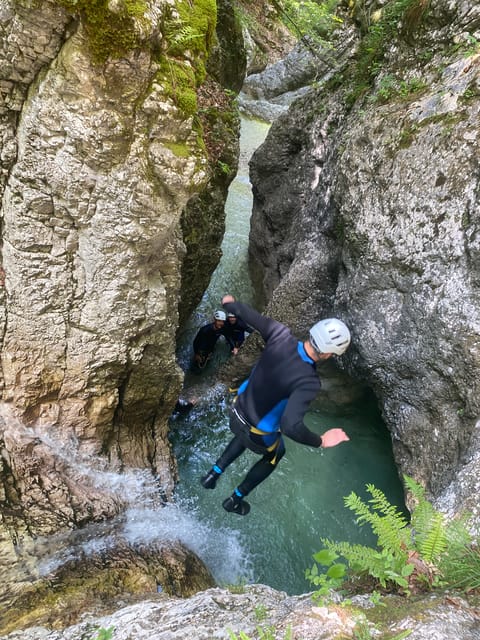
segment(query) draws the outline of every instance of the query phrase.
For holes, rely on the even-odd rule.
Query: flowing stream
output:
[[[198,395],[199,403],[186,415],[174,415],[171,420],[171,439],[178,462],[180,479],[176,494],[176,503],[182,511],[186,509],[197,525],[196,541],[203,540],[203,558],[218,581],[223,583],[260,582],[292,594],[305,592],[312,588],[304,577],[305,568],[312,566],[312,555],[322,547],[321,538],[364,544],[375,543],[370,530],[359,528],[352,513],[344,507],[343,498],[353,491],[367,500],[366,484],[370,483],[382,490],[391,502],[403,509],[403,492],[392,456],[390,438],[374,402],[366,400],[345,415],[334,417],[316,412],[307,413],[306,422],[314,431],[321,432],[335,426],[344,427],[351,441],[329,450],[317,450],[286,440],[287,453],[275,472],[248,497],[253,510],[244,518],[225,512],[221,505],[257,457],[248,451],[227,469],[214,491],[203,489],[198,480],[208,469],[232,436],[228,428],[228,391],[215,383],[215,369],[230,355],[227,345],[219,340],[213,360],[200,376],[188,373],[193,339],[198,328],[209,321],[223,294],[230,293],[244,302],[253,302],[253,292],[248,274],[247,258],[249,225],[252,203],[251,187],[248,175],[248,162],[253,152],[263,142],[269,126],[253,120],[242,119],[240,164],[237,177],[231,184],[226,205],[226,232],[222,246],[223,256],[206,293],[191,318],[180,340],[178,354],[179,362],[186,372],[186,393]]]

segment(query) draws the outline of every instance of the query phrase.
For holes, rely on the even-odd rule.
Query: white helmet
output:
[[[342,355],[349,346],[351,339],[350,331],[342,321],[335,318],[331,318],[322,320],[315,324],[310,330],[309,336],[311,344],[318,353],[333,353],[337,355]]]
[[[214,319],[219,320],[226,321],[226,314],[225,312],[221,310],[218,310],[214,312]]]

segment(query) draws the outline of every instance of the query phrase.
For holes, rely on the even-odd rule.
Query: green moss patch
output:
[[[371,16],[368,23],[364,25],[365,32],[359,47],[355,67],[351,72],[353,88],[347,97],[347,104],[351,105],[370,88],[381,69],[387,51],[392,41],[401,37],[406,41],[411,41],[415,32],[424,18],[428,9],[428,0],[390,0],[383,8]],[[364,0],[357,0],[352,4],[363,12],[365,4]]]
[[[190,57],[195,59],[195,77],[197,85],[202,83],[206,76],[205,66],[210,51],[215,41],[215,36],[217,19],[216,0],[198,0],[193,3],[188,0],[181,0],[176,4],[177,14],[172,11],[165,21],[163,30],[163,34],[168,43],[167,48],[167,55],[174,58],[184,58],[187,51]]]
[[[147,8],[145,0],[123,0],[120,10],[113,12],[108,6],[108,0],[57,0],[59,4],[63,6],[71,13],[79,16],[84,25],[93,59],[97,63],[103,63],[110,57],[117,58],[140,46],[139,36],[134,23],[139,20],[146,20],[145,13]]]

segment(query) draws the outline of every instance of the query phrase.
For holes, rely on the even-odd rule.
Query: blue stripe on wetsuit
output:
[[[300,356],[304,361],[309,363],[315,366],[315,364],[313,360],[309,357],[305,350],[304,345],[303,343],[299,341],[297,345],[297,350]]]
[[[273,434],[270,436],[263,436],[263,439],[268,446],[273,443],[277,439],[280,428],[280,421],[289,398],[285,398],[280,401],[268,414],[264,416],[256,426],[259,430]],[[297,346],[297,350],[302,360],[313,364],[313,360],[306,353],[303,343],[299,341]]]
[[[249,383],[249,379],[246,379],[239,387],[237,393],[237,395],[239,395],[244,392]]]
[[[272,435],[262,436],[262,439],[267,446],[269,446],[277,440],[280,430],[280,421],[289,398],[286,398],[281,400],[272,408],[270,412],[263,417],[256,426],[259,430]],[[302,360],[311,364],[315,363],[306,353],[303,343],[298,340],[297,349],[298,353]],[[244,392],[248,385],[250,379],[246,379],[240,386],[238,390],[238,395]]]
[[[234,313],[250,326],[259,332],[266,345],[247,382],[241,384],[241,392],[237,399],[237,410],[253,425],[261,427],[260,421],[287,397],[289,399],[281,417],[282,433],[297,442],[316,447],[321,446],[321,437],[312,431],[305,425],[303,418],[309,406],[320,390],[320,383],[315,368],[315,362],[308,357],[302,345],[285,325],[259,313],[247,305],[239,302],[230,302],[223,305],[227,311]]]

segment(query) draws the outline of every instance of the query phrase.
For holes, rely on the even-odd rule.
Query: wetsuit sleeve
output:
[[[215,333],[213,329],[211,324],[207,324],[200,328],[193,342],[193,346],[194,352],[205,350],[206,351],[213,350],[218,337]]]
[[[250,326],[241,320],[239,320],[239,327],[245,332],[246,332],[250,333],[254,331],[253,327]]]
[[[203,338],[203,327],[198,330],[193,342],[193,347],[194,351],[197,351],[201,349],[204,341]]]
[[[263,339],[266,341],[275,333],[279,330],[284,329],[284,325],[277,321],[261,314],[247,304],[235,301],[237,302],[230,302],[223,305],[226,310],[238,316],[243,322],[257,330],[261,334]]]
[[[311,431],[305,424],[303,420],[305,414],[314,398],[319,390],[319,386],[314,390],[312,386],[312,389],[298,389],[290,396],[281,420],[281,430],[284,435],[299,443],[319,448],[323,442],[321,436]]]

